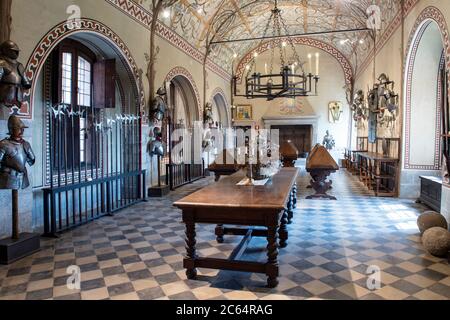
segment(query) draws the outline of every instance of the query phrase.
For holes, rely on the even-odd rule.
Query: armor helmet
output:
[[[381,82],[388,82],[389,80],[389,79],[385,73],[383,73],[379,76],[378,80]]]
[[[157,94],[160,96],[165,96],[167,93],[164,87],[162,87],[158,89]]]
[[[8,126],[9,134],[12,134],[13,130],[17,128],[22,129],[28,128],[20,118],[14,115],[13,115],[9,117],[8,122]]]
[[[17,58],[15,57],[10,57],[10,53],[11,51],[15,52],[18,57],[20,50],[17,44],[14,42],[10,40],[6,40],[8,41],[4,41],[1,45],[0,43],[0,53],[11,58]]]

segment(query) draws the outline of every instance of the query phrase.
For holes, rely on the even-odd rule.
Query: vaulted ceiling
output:
[[[260,37],[264,35],[264,31],[276,0],[178,0],[164,11],[159,17],[160,20],[200,50],[205,51],[207,43],[212,41],[233,40],[247,38]],[[366,28],[367,24],[367,8],[374,4],[381,8],[382,30],[388,26],[400,9],[400,0],[278,0],[278,6],[282,11],[282,16],[285,21],[290,35],[335,30],[342,30]],[[315,35],[314,38],[330,43],[341,51],[351,62],[355,70],[359,63],[369,54],[373,41],[369,32],[365,31]],[[230,66],[235,54],[240,58],[260,44],[261,40],[212,45],[211,50],[211,58],[223,66]],[[267,33],[272,36],[272,29]],[[142,0],[148,3],[153,0]]]

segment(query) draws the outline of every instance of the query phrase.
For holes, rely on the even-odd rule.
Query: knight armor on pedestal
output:
[[[24,66],[19,62],[17,60],[19,56],[20,50],[14,42],[9,40],[4,42],[0,46],[0,105],[9,108],[16,107],[20,109],[23,101],[23,91],[31,88],[31,82],[26,78]]]
[[[17,190],[28,188],[30,184],[26,166],[27,162],[31,167],[35,162],[35,156],[29,143],[21,138],[26,127],[24,123],[16,116],[12,115],[8,121],[8,128],[10,137],[0,141],[0,189]]]
[[[324,138],[323,143],[322,143],[324,147],[328,150],[332,150],[335,146],[336,145],[335,141],[333,137],[329,132],[327,129],[326,134],[326,136]]]
[[[163,120],[164,117],[166,112],[167,106],[167,104],[165,98],[167,94],[166,90],[162,87],[157,91],[157,96],[154,98],[150,107],[150,120],[156,123]]]

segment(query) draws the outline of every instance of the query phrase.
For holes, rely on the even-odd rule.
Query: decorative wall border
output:
[[[211,103],[216,95],[220,95],[223,99],[225,103],[225,111],[227,115],[228,124],[232,123],[231,122],[231,117],[229,105],[230,107],[230,105],[227,98],[225,93],[222,88],[218,87],[212,92],[210,99],[209,100]]]
[[[113,48],[121,59],[125,62],[135,94],[138,99],[141,112],[144,108],[145,104],[144,90],[140,76],[140,71],[129,49],[116,33],[100,22],[91,19],[81,18],[76,27],[70,22],[65,21],[52,28],[39,42],[35,48],[26,66],[26,75],[32,82],[32,88],[25,97],[26,101],[19,112],[19,116],[27,119],[31,119],[33,114],[33,97],[36,86],[36,79],[44,64],[47,58],[54,48],[64,39],[74,34],[85,32],[92,33],[101,36],[108,43],[113,45]]]
[[[441,32],[444,49],[440,64],[441,69],[445,63],[447,70],[450,66],[450,49],[449,32],[445,18],[441,11],[435,7],[431,6],[424,9],[418,17],[410,34],[404,64],[406,72],[406,76],[405,115],[405,154],[404,169],[423,170],[440,170],[440,163],[441,159],[440,148],[440,129],[436,133],[434,142],[435,146],[434,162],[433,166],[418,165],[410,164],[411,130],[411,86],[416,56],[419,45],[426,30],[433,21],[437,24]],[[438,95],[436,111],[437,124],[440,128],[441,120],[441,104],[442,86],[438,79]]]
[[[344,74],[346,84],[349,85],[352,83],[353,75],[353,69],[349,61],[342,52],[333,46],[329,44],[319,40],[311,38],[299,37],[293,38],[293,43],[297,45],[303,45],[313,47],[325,51],[336,59],[342,67]],[[260,55],[269,50],[274,46],[279,46],[280,42],[288,40],[286,39],[275,39],[270,41],[263,43],[256,48],[247,53],[244,57],[239,63],[236,69],[236,75],[238,79],[242,82],[245,66],[251,62],[253,58],[255,52]]]
[[[156,33],[175,47],[202,64],[204,60],[204,54],[195,48],[182,37],[159,21],[156,26]],[[149,30],[153,16],[151,12],[142,6],[130,0],[104,0],[108,3],[130,17],[137,22]],[[221,67],[210,59],[208,59],[206,64],[209,69],[223,79],[227,81],[231,81],[231,75]]]
[[[172,70],[166,75],[164,83],[165,83],[169,82],[178,76],[182,76],[188,80],[194,92],[195,98],[196,96],[197,108],[200,121],[203,117],[203,108],[201,105],[201,100],[198,88],[193,77],[189,71],[183,67],[179,66],[172,68]]]

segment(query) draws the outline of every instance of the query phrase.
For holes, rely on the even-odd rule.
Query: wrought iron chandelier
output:
[[[293,39],[289,34],[287,26],[278,7],[278,0],[275,0],[275,4],[268,22],[265,28],[264,35],[261,39],[271,38],[275,39],[270,47],[271,51],[270,70],[265,64],[265,73],[257,72],[256,65],[257,53],[255,53],[251,62],[246,66],[245,89],[245,94],[238,94],[237,86],[238,78],[233,76],[233,95],[239,97],[246,97],[247,99],[264,98],[270,101],[279,98],[294,98],[304,96],[317,96],[317,87],[319,79],[319,55],[316,53],[316,74],[312,75],[312,56],[308,54],[309,62],[309,73],[305,73],[304,66],[305,62],[301,61],[294,44]],[[280,71],[274,73],[275,49],[279,49],[279,57],[281,62]],[[272,24],[273,35],[268,37],[268,32]],[[289,47],[292,54],[288,55]],[[282,36],[282,29],[284,33]]]

